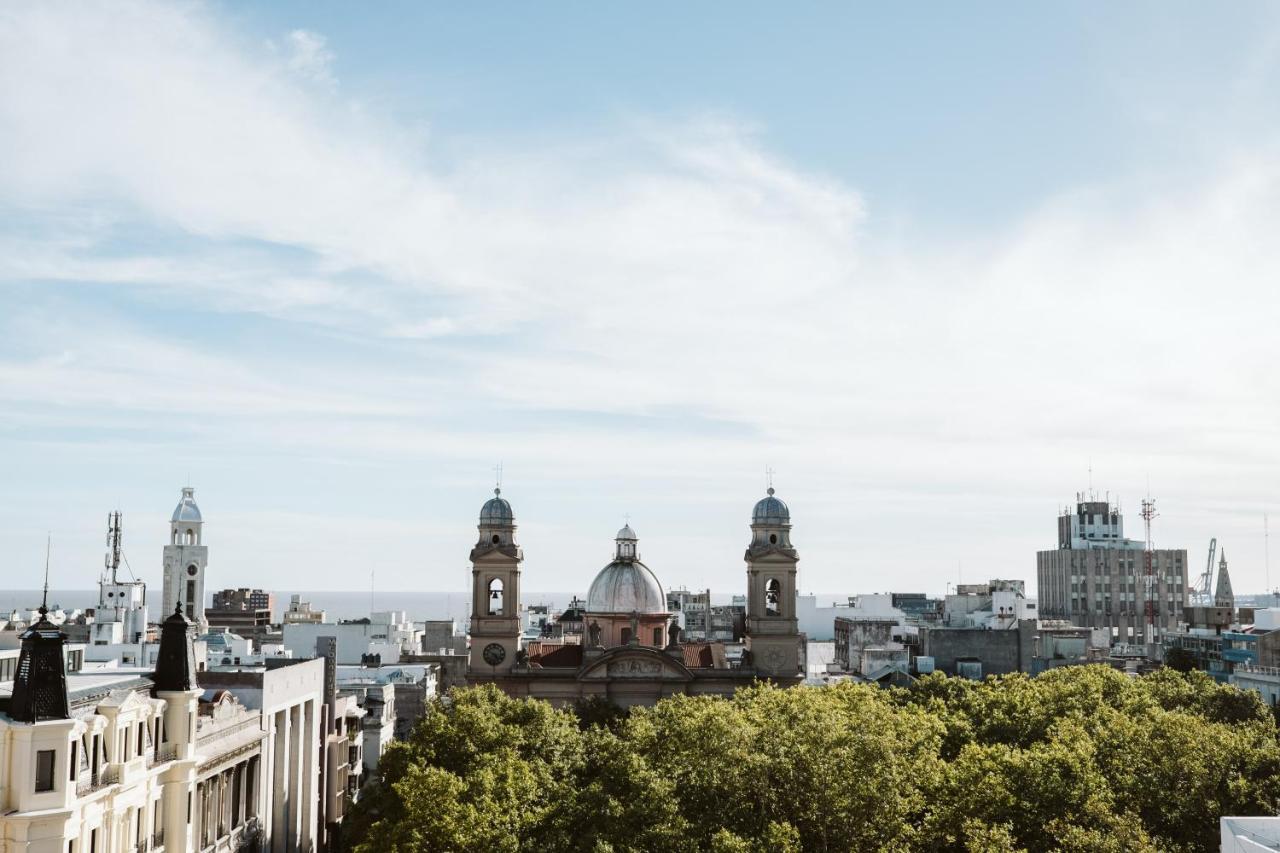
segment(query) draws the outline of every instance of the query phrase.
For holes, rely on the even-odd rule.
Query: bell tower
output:
[[[519,594],[520,570],[523,554],[516,540],[516,526],[510,503],[502,498],[500,486],[482,508],[478,524],[479,537],[470,554],[473,576],[469,669],[474,675],[499,674],[510,671],[515,661],[520,639]]]
[[[207,627],[205,616],[205,584],[207,564],[207,546],[203,545],[202,528],[203,522],[201,513],[195,501],[193,487],[183,487],[180,500],[172,515],[169,543],[164,546],[163,563],[163,612],[173,613],[181,603],[181,612],[203,632]]]
[[[771,485],[765,497],[755,504],[751,522],[752,538],[745,554],[748,579],[746,641],[753,665],[761,676],[793,680],[802,674],[801,642],[796,615],[796,579],[798,556],[790,541],[791,522],[787,505],[775,495]]]

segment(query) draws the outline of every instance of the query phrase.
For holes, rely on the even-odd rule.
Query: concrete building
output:
[[[511,695],[543,698],[561,705],[596,696],[626,706],[649,704],[677,693],[727,695],[756,680],[766,678],[789,686],[803,680],[804,640],[797,627],[795,578],[798,555],[790,543],[790,511],[771,489],[752,511],[751,540],[747,550],[746,648],[741,660],[731,665],[722,643],[682,642],[662,587],[654,572],[640,560],[637,536],[628,524],[616,534],[614,559],[595,576],[582,609],[584,637],[523,642],[519,616],[522,552],[518,543],[513,511],[498,489],[481,510],[478,541],[471,551],[472,579],[471,653],[466,676],[470,683],[493,683]]]
[[[422,649],[422,633],[403,611],[377,611],[367,618],[330,623],[308,622],[285,622],[282,627],[282,644],[295,657],[305,657],[313,653],[317,639],[323,636],[334,636],[337,641],[337,660],[339,664],[359,665],[370,655],[377,655],[382,664],[396,663],[405,656],[417,654]]]
[[[420,623],[422,632],[421,645],[421,651],[425,653],[456,653],[465,654],[467,650],[467,640],[465,632],[459,631],[457,622],[452,618],[442,620],[426,620]]]
[[[1041,617],[1066,620],[1075,625],[1109,629],[1115,643],[1138,644],[1145,642],[1146,608],[1148,598],[1152,605],[1155,640],[1165,632],[1176,630],[1189,596],[1186,549],[1157,549],[1151,553],[1153,578],[1150,594],[1147,590],[1144,542],[1124,538],[1123,517],[1118,507],[1106,501],[1086,500],[1080,495],[1074,511],[1066,510],[1058,517],[1058,548],[1037,553],[1037,576]]]
[[[290,598],[290,602],[282,617],[283,624],[296,624],[325,623],[327,615],[325,610],[313,610],[310,602],[302,601],[300,595],[294,593]]]
[[[213,595],[212,605],[206,609],[206,620],[210,631],[223,631],[236,634],[249,640],[258,648],[271,633],[274,604],[274,594],[258,589],[240,588],[221,590]]]
[[[259,589],[243,588],[228,588],[214,593],[212,599],[212,609],[241,610],[266,610],[273,613],[275,606],[275,597],[273,593]]]
[[[672,611],[684,637],[691,641],[696,640],[725,643],[741,642],[745,635],[746,602],[744,596],[735,596],[736,601],[727,605],[717,605],[712,603],[710,590],[696,591],[681,588],[667,591],[668,609]]]
[[[1035,674],[1052,667],[1105,661],[1105,650],[1090,628],[1038,623],[1036,619],[1024,619],[1006,628],[921,626],[919,630],[919,657],[930,661],[931,668],[949,674],[978,678],[1015,672]]]

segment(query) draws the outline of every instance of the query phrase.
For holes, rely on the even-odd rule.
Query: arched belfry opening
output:
[[[773,616],[780,615],[780,610],[781,594],[782,590],[780,581],[776,578],[768,578],[765,585],[765,614]]]
[[[504,585],[502,579],[498,578],[492,578],[488,584],[488,615],[493,616],[500,616],[504,615]]]

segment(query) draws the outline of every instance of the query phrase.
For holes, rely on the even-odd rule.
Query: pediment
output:
[[[608,651],[599,657],[587,662],[579,672],[579,680],[621,680],[632,679],[643,680],[688,681],[694,679],[691,671],[680,662],[661,652],[644,647],[620,647]]]

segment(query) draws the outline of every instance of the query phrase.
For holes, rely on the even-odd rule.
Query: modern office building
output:
[[[1069,620],[1070,625],[1110,629],[1114,643],[1144,643],[1147,601],[1151,602],[1154,639],[1158,641],[1165,632],[1176,630],[1189,596],[1186,549],[1155,549],[1151,552],[1152,582],[1148,593],[1145,543],[1124,537],[1124,518],[1118,506],[1106,501],[1086,500],[1080,495],[1074,510],[1065,509],[1058,519],[1058,547],[1036,554],[1040,618]]]

